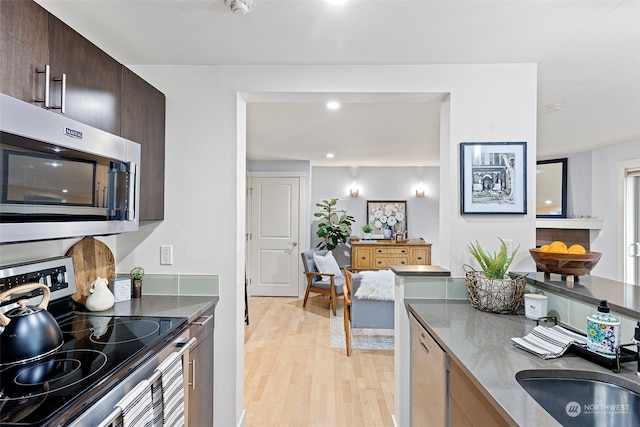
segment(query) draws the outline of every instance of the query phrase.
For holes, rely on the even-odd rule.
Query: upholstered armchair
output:
[[[320,250],[318,251],[309,251],[301,253],[302,260],[307,280],[306,290],[303,303],[303,307],[305,307],[310,292],[322,294],[330,296],[333,314],[335,317],[337,308],[337,298],[343,295],[343,288],[345,280],[344,276],[339,277],[334,273],[323,273],[318,270],[314,257],[314,254],[325,257],[328,254],[329,250]]]

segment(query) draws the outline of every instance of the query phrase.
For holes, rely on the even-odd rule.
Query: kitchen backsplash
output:
[[[142,295],[170,295],[193,296],[219,296],[219,275],[186,275],[152,274],[146,274],[143,281]],[[117,273],[117,277],[129,277],[128,273]]]

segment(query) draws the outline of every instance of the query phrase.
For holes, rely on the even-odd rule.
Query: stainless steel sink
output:
[[[599,372],[568,370],[540,370],[522,370],[516,374],[516,380],[545,410],[564,426],[598,426],[635,427],[640,426],[640,384],[612,374]]]

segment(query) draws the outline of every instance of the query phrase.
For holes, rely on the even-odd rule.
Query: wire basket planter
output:
[[[489,312],[505,314],[511,314],[516,312],[521,305],[524,296],[526,283],[526,275],[519,276],[514,278],[494,279],[485,277],[484,272],[472,270],[474,271],[466,271],[466,287],[469,299],[473,307],[479,310]]]

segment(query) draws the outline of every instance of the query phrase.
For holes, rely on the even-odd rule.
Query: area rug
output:
[[[394,330],[390,329],[367,329],[357,328],[351,330],[351,343],[352,349],[383,350],[394,350]],[[337,308],[337,313],[335,317],[330,309],[330,344],[331,348],[337,348],[346,349],[344,325],[343,308],[340,304]]]

